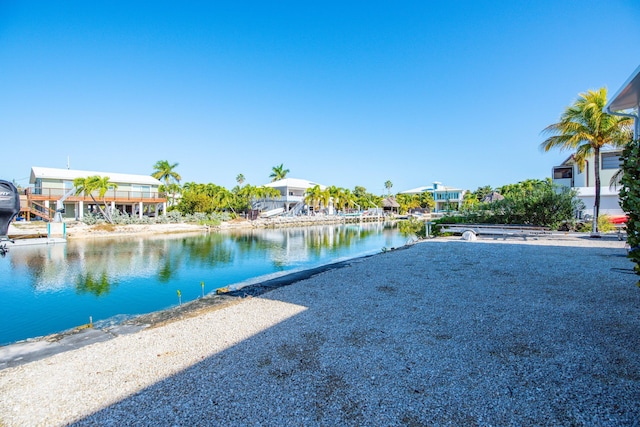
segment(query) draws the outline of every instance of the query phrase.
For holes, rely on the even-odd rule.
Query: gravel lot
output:
[[[640,425],[640,292],[622,241],[556,236],[533,241],[488,239],[471,242],[441,238],[350,262],[345,266],[205,314],[101,342],[24,365],[0,371],[0,426],[60,425],[247,426],[431,426]]]

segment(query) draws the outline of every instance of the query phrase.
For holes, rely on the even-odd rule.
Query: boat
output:
[[[278,208],[260,213],[260,217],[263,218],[269,218],[274,216],[281,215],[283,212],[284,214],[284,208]]]
[[[0,254],[3,255],[7,252],[7,243],[11,243],[11,241],[7,235],[10,222],[17,216],[20,211],[20,200],[18,191],[14,184],[4,180],[0,180]]]

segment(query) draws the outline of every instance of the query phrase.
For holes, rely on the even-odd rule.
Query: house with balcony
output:
[[[144,215],[155,216],[161,213],[166,213],[167,201],[165,195],[159,193],[159,187],[163,183],[149,175],[139,175],[116,173],[40,167],[32,167],[30,177],[30,185],[21,197],[21,215],[28,220],[33,218],[51,221],[54,217],[57,203],[63,205],[62,219],[82,219],[85,214],[96,211],[96,204],[90,195],[76,194],[73,182],[76,178],[86,178],[92,176],[109,177],[109,181],[117,185],[117,188],[108,190],[103,200],[94,194],[95,201],[101,204],[105,201],[111,208],[130,215],[140,217]]]
[[[277,189],[280,193],[280,197],[271,198],[259,201],[254,208],[262,210],[272,210],[282,208],[285,213],[297,214],[304,208],[305,204],[304,200],[306,191],[318,185],[321,190],[325,190],[326,186],[317,183],[302,179],[292,178],[285,178],[264,185],[264,187],[269,187]]]
[[[400,194],[419,194],[427,192],[431,194],[436,204],[433,213],[442,213],[459,210],[461,208],[464,196],[465,190],[458,188],[446,186],[439,182],[435,182],[430,186],[425,186],[412,189],[401,192]]]
[[[554,184],[572,188],[577,191],[578,196],[585,206],[584,210],[579,213],[579,217],[593,216],[595,201],[595,159],[593,155],[586,158],[582,166],[576,161],[575,156],[571,155],[560,165],[552,168],[552,179]],[[618,181],[611,185],[611,180],[620,170],[622,149],[607,148],[600,151],[600,179],[601,183],[600,202],[600,215],[605,214],[615,217],[624,215],[619,203],[619,191],[620,187]]]

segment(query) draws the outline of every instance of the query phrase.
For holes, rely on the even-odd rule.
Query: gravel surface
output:
[[[640,292],[622,241],[557,237],[536,240],[480,240],[473,242],[439,239],[349,262],[344,266],[217,310],[0,371],[0,426],[60,425],[225,426],[403,426],[640,425]]]

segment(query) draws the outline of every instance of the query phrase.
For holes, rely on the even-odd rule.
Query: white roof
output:
[[[58,179],[71,181],[77,178],[85,178],[91,176],[108,176],[110,181],[116,183],[142,184],[147,185],[152,185],[159,186],[163,183],[149,175],[138,175],[107,172],[87,171],[79,170],[63,169],[40,167],[32,167],[30,179],[30,183],[34,185],[36,178],[53,179]]]
[[[418,194],[423,192],[430,188],[431,187],[423,186],[421,187],[419,187],[412,189],[400,192],[400,194]]]
[[[314,186],[319,185],[320,189],[325,190],[326,186],[317,183],[302,179],[292,178],[285,178],[280,180],[269,183],[264,185],[265,187],[282,188],[295,188],[306,189],[316,187]]]
[[[442,183],[437,183],[438,185],[436,190],[433,186],[424,186],[413,189],[400,192],[400,194],[417,194],[422,193],[427,191],[430,192],[461,191],[463,190],[459,188],[450,187],[440,184]]]

